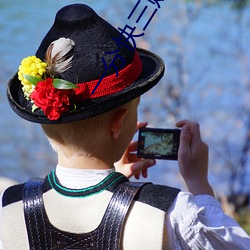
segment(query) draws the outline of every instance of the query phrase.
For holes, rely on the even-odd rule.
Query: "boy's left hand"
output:
[[[146,179],[148,175],[147,171],[149,167],[151,167],[156,164],[156,161],[152,159],[146,159],[138,158],[136,154],[137,149],[138,141],[136,141],[130,143],[122,157],[119,161],[114,164],[115,166],[116,171],[121,173],[125,175],[125,176],[129,178],[133,176],[137,179],[139,179],[141,174]],[[146,127],[148,123],[137,123],[137,130],[142,127]]]

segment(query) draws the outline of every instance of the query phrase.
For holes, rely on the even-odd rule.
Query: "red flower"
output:
[[[45,115],[51,120],[57,120],[60,116],[63,113],[67,112],[69,109],[70,104],[69,95],[72,93],[71,90],[62,90],[54,88],[52,84],[53,84],[53,80],[51,78],[47,78],[46,80],[38,82],[35,88],[30,97],[34,102],[35,105],[43,110]]]

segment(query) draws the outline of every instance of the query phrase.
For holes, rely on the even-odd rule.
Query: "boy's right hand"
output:
[[[189,191],[195,195],[202,194],[214,195],[213,191],[208,181],[208,148],[207,144],[202,141],[200,134],[199,124],[188,120],[183,120],[176,123],[176,126],[182,128],[180,139],[180,144],[178,154],[178,160],[180,172],[185,181]]]

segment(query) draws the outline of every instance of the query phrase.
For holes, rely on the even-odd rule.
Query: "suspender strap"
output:
[[[119,250],[120,248],[121,238],[123,227],[127,213],[132,202],[136,194],[143,185],[148,183],[141,183],[125,182],[120,184],[113,196],[108,206],[101,224],[100,233],[101,233],[100,238],[101,242],[100,245],[101,249],[109,250],[114,249]]]
[[[24,185],[23,195],[24,213],[26,224],[27,231],[30,244],[30,250],[37,250],[52,249],[51,244],[51,237],[50,233],[46,227],[46,224],[44,216],[45,211],[42,196],[42,191],[43,179],[31,179]]]
[[[84,246],[81,242],[91,238],[93,239],[93,245],[91,242],[92,247],[87,249],[110,250],[119,250],[120,248],[122,231],[128,210],[136,194],[142,186],[149,183],[124,182],[118,186],[113,195],[106,210],[101,223],[97,229],[92,232],[84,234],[81,234],[81,240],[78,240],[80,246]],[[48,221],[42,197],[42,191],[43,179],[30,179],[25,185],[23,193],[24,212],[30,247],[31,250],[69,249],[73,249],[64,245],[63,248],[58,248],[52,244],[54,232],[55,228]],[[78,234],[75,238],[74,242],[78,245],[76,242],[80,235]],[[61,233],[58,228],[58,235],[62,235]],[[76,249],[85,249],[83,248],[73,248]],[[68,233],[64,232],[64,236]],[[68,234],[72,236],[72,232]]]

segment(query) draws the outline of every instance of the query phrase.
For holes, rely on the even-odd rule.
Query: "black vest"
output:
[[[24,186],[20,184],[18,189],[22,187],[22,197],[24,205],[24,210],[26,226],[28,234],[30,249],[33,250],[58,250],[67,249],[74,250],[79,249],[102,250],[116,250],[120,249],[120,243],[124,222],[130,206],[133,200],[140,200],[147,204],[152,205],[166,211],[176,197],[180,190],[165,186],[155,185],[148,183],[130,182],[125,178],[115,189],[112,197],[106,210],[102,220],[98,227],[92,232],[81,234],[72,233],[63,231],[53,226],[49,220],[45,210],[42,196],[43,190],[43,179],[30,179]],[[13,199],[13,189],[10,188],[4,195],[3,206],[11,195]]]

